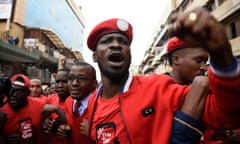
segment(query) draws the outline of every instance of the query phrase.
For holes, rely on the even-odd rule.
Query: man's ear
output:
[[[92,55],[93,61],[96,62],[97,62],[97,57],[95,51]]]
[[[173,54],[172,57],[172,63],[175,65],[179,65],[181,62],[181,56],[177,55],[178,54]]]

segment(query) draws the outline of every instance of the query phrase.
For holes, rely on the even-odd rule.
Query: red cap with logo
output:
[[[90,33],[87,39],[87,44],[90,50],[94,51],[96,46],[97,41],[104,35],[106,34],[113,33],[121,33],[128,37],[131,44],[133,38],[132,27],[132,25],[130,23],[123,19],[114,18],[112,19],[106,20],[102,22],[95,26],[91,32]]]
[[[23,86],[27,88],[30,88],[30,81],[28,77],[22,74],[16,74],[12,76],[11,79],[12,84]],[[23,79],[24,83],[17,81],[18,77],[19,78]]]
[[[171,38],[168,42],[167,47],[167,53],[170,53],[174,51],[179,49],[184,48],[190,47],[190,45],[185,42],[181,40],[177,37],[175,37]]]

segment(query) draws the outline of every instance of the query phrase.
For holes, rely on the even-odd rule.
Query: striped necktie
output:
[[[80,116],[79,111],[78,110],[81,105],[81,102],[76,102],[73,110],[73,115],[76,117]]]

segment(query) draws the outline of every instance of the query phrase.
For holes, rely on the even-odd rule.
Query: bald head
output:
[[[40,97],[42,93],[42,89],[41,84],[42,84],[40,79],[31,79],[30,82],[30,92],[31,90],[30,96],[35,97]]]

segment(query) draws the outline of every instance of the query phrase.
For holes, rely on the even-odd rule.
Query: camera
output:
[[[5,96],[10,97],[12,88],[11,80],[7,77],[2,77],[1,75],[0,80],[0,107],[1,107],[6,103]]]

